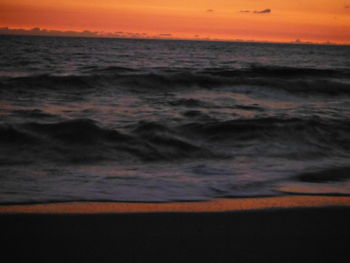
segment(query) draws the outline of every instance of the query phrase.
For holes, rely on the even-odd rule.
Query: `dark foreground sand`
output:
[[[173,203],[173,213],[163,207],[163,211],[147,207],[152,205],[156,207],[163,204],[133,204],[114,203],[116,207],[138,205],[140,214],[136,211],[124,213],[103,209],[103,205],[112,205],[112,203],[86,203],[60,204],[70,206],[70,212],[59,211],[59,204],[47,204],[41,211],[35,211],[34,206],[0,206],[0,238],[2,242],[2,258],[9,254],[11,259],[2,262],[14,262],[20,258],[20,262],[151,262],[158,259],[164,262],[245,262],[350,262],[350,197],[325,198],[329,201],[312,205],[317,197],[303,197],[303,204],[295,205],[292,201],[294,197],[290,197],[288,204],[282,205],[284,199],[272,198],[263,201],[265,207],[246,208],[247,202],[254,205],[254,199],[241,199],[241,209],[236,209],[232,206],[216,210],[225,212],[190,212],[185,209],[176,208],[176,204],[180,206],[189,203]],[[86,210],[86,206],[96,206],[94,210]],[[267,206],[269,204],[278,202],[280,206]],[[56,211],[48,209],[56,206]],[[32,207],[32,212],[25,209]],[[9,212],[11,207],[16,211]],[[98,214],[95,210],[100,206]],[[204,205],[208,203],[198,203]]]

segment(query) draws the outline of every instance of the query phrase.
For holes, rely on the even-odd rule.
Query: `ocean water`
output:
[[[224,197],[246,197],[297,194],[350,195],[350,46],[307,45],[150,40],[9,36],[0,36],[0,203],[17,203],[96,200],[158,202],[181,201],[198,201]]]

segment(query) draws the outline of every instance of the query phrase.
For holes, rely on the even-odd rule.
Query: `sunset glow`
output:
[[[205,38],[231,40],[240,39],[249,40],[292,41],[296,40],[320,42],[329,41],[340,43],[350,43],[350,1],[344,0],[330,0],[290,1],[264,0],[260,1],[252,0],[247,1],[229,0],[185,0],[172,1],[168,0],[151,0],[147,1],[137,0],[78,0],[74,1],[60,0],[2,0],[0,4],[0,26],[3,27],[28,29],[38,27],[53,30],[71,30],[80,31],[87,30],[107,33],[142,34],[149,37],[161,35],[171,38]]]
[[[299,39],[303,41],[323,42],[328,41],[339,43],[350,43],[350,1],[338,0],[331,1],[327,0],[291,1],[264,0],[260,1],[252,0],[247,1],[229,0],[179,0],[175,2],[168,0],[78,0],[74,1],[62,0],[2,0],[0,4],[0,26],[2,27],[30,29],[36,27],[52,30],[96,31],[100,33],[139,34],[144,37],[165,36],[169,38],[184,38],[189,39],[204,38],[230,40],[240,39],[247,40],[292,41]]]

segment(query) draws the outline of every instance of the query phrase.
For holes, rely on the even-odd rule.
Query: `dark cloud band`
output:
[[[246,13],[261,14],[268,14],[272,12],[272,10],[270,9],[266,9],[262,10],[258,10],[260,11],[253,10],[255,11],[247,10],[241,10],[240,13]]]
[[[270,10],[272,9],[263,9],[265,10],[258,11],[254,11],[255,14],[265,14],[273,12]]]

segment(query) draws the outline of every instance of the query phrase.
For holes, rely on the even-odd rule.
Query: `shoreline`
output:
[[[156,259],[166,262],[225,262],[229,259],[233,262],[281,262],[285,263],[304,262],[350,262],[350,252],[348,248],[350,236],[350,197],[308,196],[286,196],[281,197],[230,199],[218,199],[208,202],[174,203],[94,203],[88,202],[0,206],[0,240],[4,254],[14,262],[145,262]]]
[[[289,195],[289,196],[246,198],[230,198],[214,199],[209,201],[197,202],[179,202],[157,203],[125,202],[64,202],[50,203],[28,204],[13,204],[0,205],[0,214],[9,213],[24,213],[35,214],[40,213],[67,214],[74,214],[117,213],[155,213],[178,212],[176,213],[187,212],[199,213],[208,212],[224,212],[235,211],[258,210],[270,209],[293,208],[324,207],[334,207],[341,206],[350,208],[350,196],[321,196],[299,195]]]

